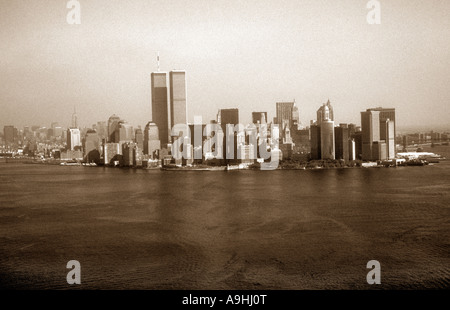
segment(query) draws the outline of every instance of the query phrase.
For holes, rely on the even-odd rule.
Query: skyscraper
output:
[[[334,125],[334,121],[332,121],[328,119],[324,120],[323,120],[320,126],[321,128],[321,158],[324,159],[335,159],[335,144]]]
[[[227,154],[235,154],[234,150],[238,149],[237,148],[237,133],[234,131],[233,136],[227,137],[227,125],[232,125],[234,129],[234,127],[239,124],[239,111],[236,107],[232,109],[223,109],[219,110],[218,121],[223,132],[223,158],[228,160],[233,159],[231,158],[227,158]],[[232,158],[234,159],[237,157]],[[233,141],[233,143],[230,142]]]
[[[374,142],[380,141],[380,124],[379,117],[380,111],[371,111],[369,108],[366,112],[361,112],[362,137],[362,160],[377,160],[377,158],[374,158],[373,145]]]
[[[70,150],[74,150],[76,146],[77,147],[81,147],[81,137],[80,130],[77,128],[69,128],[67,131],[67,148]]]
[[[101,148],[101,140],[98,134],[95,130],[89,129],[86,133],[84,141],[84,159],[89,163],[93,162],[98,163],[100,162],[100,157],[102,149]]]
[[[335,159],[335,143],[334,120],[334,116],[333,109],[331,105],[329,99],[328,102],[320,107],[317,112],[317,125],[320,126],[321,153],[321,159]]]
[[[252,123],[256,125],[257,123],[264,124],[262,123],[267,123],[267,112],[252,112]]]
[[[396,132],[395,125],[395,109],[391,108],[387,109],[379,107],[380,108],[374,108],[368,109],[364,112],[361,112],[362,136],[362,160],[375,160],[394,159],[396,154],[395,147],[395,136]]]
[[[276,121],[275,123],[279,125],[280,131],[283,132],[286,127],[291,129],[293,117],[293,109],[295,102],[295,101],[292,102],[277,102],[276,105]]]
[[[184,70],[173,70],[169,72],[170,84],[170,107],[171,123],[171,127],[172,127],[178,124],[187,124],[187,113],[186,90],[186,74]]]
[[[347,162],[350,159],[349,154],[349,132],[348,125],[346,124],[340,124],[339,127],[335,127],[335,155],[336,159],[341,159]]]
[[[156,124],[152,122],[148,122],[144,130],[144,139],[143,143],[144,147],[144,154],[148,155],[153,158],[157,157],[156,156],[156,154],[161,148],[161,143],[159,139],[159,137],[160,137],[158,128]]]
[[[13,143],[15,140],[15,127],[13,126],[4,126],[4,139],[6,143],[6,144],[11,143]]]
[[[170,141],[169,123],[168,98],[167,76],[167,72],[152,72],[151,75],[152,108],[152,117],[153,121],[157,126],[159,130],[159,138],[161,145],[166,146]]]
[[[115,141],[115,132],[118,127],[119,121],[120,123],[120,117],[119,117],[115,114],[111,116],[108,121],[108,125],[107,129],[108,139],[107,139],[110,143],[114,143],[119,141]]]

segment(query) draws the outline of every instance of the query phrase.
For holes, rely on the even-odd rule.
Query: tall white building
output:
[[[81,147],[81,137],[80,130],[77,128],[69,128],[67,132],[67,143],[68,149],[73,150],[78,146]]]

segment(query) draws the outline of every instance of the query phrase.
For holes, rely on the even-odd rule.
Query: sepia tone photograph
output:
[[[44,0],[40,1],[0,0],[0,290],[114,290],[187,291],[174,302],[180,305],[264,305],[271,290],[445,290],[450,288],[450,41],[450,2],[446,0],[344,0],[334,1],[312,0],[130,0]],[[199,296],[194,292],[208,290],[230,292],[229,297]],[[232,295],[235,290],[264,292],[256,295]]]

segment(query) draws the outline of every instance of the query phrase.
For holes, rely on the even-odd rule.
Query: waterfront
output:
[[[66,262],[75,259],[81,262],[82,289],[288,289],[449,288],[450,284],[450,183],[450,164],[448,160],[438,164],[420,167],[406,167],[371,169],[333,169],[277,171],[197,171],[169,172],[157,170],[119,169],[98,167],[9,164],[0,164],[0,283],[2,288],[62,289],[71,288],[66,281]],[[366,263],[373,258],[381,263],[381,286],[369,286],[366,281]],[[431,150],[449,158],[448,146]]]

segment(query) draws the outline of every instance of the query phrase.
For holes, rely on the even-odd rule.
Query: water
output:
[[[71,167],[25,164],[0,164],[0,284],[1,288],[61,289],[74,288],[66,283],[68,260],[78,260],[81,264],[81,289],[373,289],[366,282],[367,262],[374,259],[381,262],[381,289],[450,288],[450,182],[450,161],[424,167],[283,171],[174,171],[140,170],[94,167]],[[448,148],[442,147],[431,150],[450,158]]]

